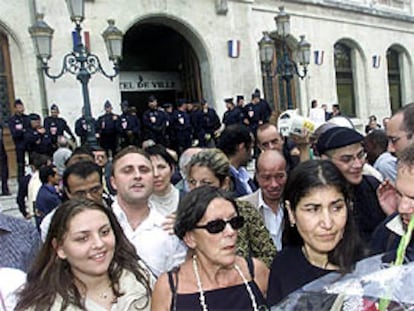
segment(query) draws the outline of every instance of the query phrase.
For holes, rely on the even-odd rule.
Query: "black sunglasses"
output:
[[[205,229],[211,234],[217,234],[221,232],[225,229],[227,223],[231,225],[232,229],[237,230],[243,227],[244,223],[244,219],[243,216],[236,216],[228,220],[220,219],[219,219],[208,222],[206,225],[199,226],[195,226],[196,229]]]

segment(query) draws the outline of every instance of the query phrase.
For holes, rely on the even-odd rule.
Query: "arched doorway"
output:
[[[122,100],[127,100],[137,108],[138,115],[142,114],[147,108],[147,99],[149,95],[155,95],[160,105],[167,102],[174,103],[181,97],[191,101],[198,101],[205,96],[203,91],[199,57],[191,44],[184,35],[173,27],[159,19],[147,19],[136,24],[129,29],[124,36],[123,51],[123,59],[121,65],[120,82],[121,96]]]

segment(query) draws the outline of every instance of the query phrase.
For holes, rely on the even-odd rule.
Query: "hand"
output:
[[[382,209],[386,215],[389,215],[397,211],[398,204],[397,197],[397,193],[395,188],[393,184],[387,179],[381,183],[377,190],[377,195],[380,205]]]
[[[37,131],[37,132],[41,134],[45,134],[46,131],[45,128],[41,127],[42,128],[38,128]]]
[[[176,214],[175,213],[171,213],[173,214],[168,215],[165,220],[162,224],[163,229],[169,233],[171,235],[175,234],[174,233],[174,227],[176,218]]]

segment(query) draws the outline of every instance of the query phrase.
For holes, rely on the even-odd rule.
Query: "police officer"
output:
[[[6,151],[4,146],[3,133],[3,126],[0,122],[0,152],[1,172],[1,181],[2,185],[1,187],[2,189],[1,196],[6,196],[11,194],[9,190],[8,183],[8,178],[9,174],[8,169],[8,160]]]
[[[68,125],[65,119],[59,117],[59,107],[55,104],[51,104],[50,111],[51,115],[44,119],[44,127],[47,133],[50,137],[52,142],[53,147],[53,151],[56,151],[58,147],[57,144],[58,136],[64,136],[65,131],[71,137],[72,141],[76,141],[75,137]]]
[[[265,99],[261,98],[261,94],[260,90],[256,88],[254,92],[255,96],[259,98],[259,104],[264,123],[268,122],[270,117],[272,113],[272,111],[269,104]]]
[[[10,117],[8,122],[10,131],[15,145],[16,154],[17,170],[18,181],[24,176],[25,160],[25,141],[24,137],[25,133],[30,127],[30,120],[28,116],[24,112],[25,107],[23,103],[20,99],[16,99],[14,103],[15,113],[14,115]]]
[[[166,141],[165,136],[167,125],[167,118],[166,113],[158,108],[158,104],[157,99],[152,94],[148,99],[148,110],[145,111],[142,117],[144,129],[144,136],[146,141],[150,139],[159,144],[166,145]]]
[[[185,100],[179,100],[177,104],[177,110],[174,111],[173,116],[173,128],[176,134],[176,150],[179,155],[188,148],[192,146],[192,136],[193,130],[191,122],[190,116],[187,112],[187,106]]]
[[[117,136],[117,129],[116,125],[118,121],[119,116],[112,112],[112,105],[108,99],[104,104],[105,113],[98,118],[97,123],[97,127],[96,131],[98,135],[99,139],[100,146],[106,151],[109,157],[113,157],[115,155],[118,143]]]
[[[87,143],[88,135],[88,123],[84,115],[84,108],[82,108],[82,116],[75,121],[75,131],[76,135],[80,138],[81,145],[83,145]],[[93,117],[92,119],[92,125],[95,129],[96,127],[96,121]]]
[[[208,103],[204,98],[201,102],[201,109],[197,111],[196,124],[194,131],[197,135],[199,143],[199,147],[215,147],[215,138],[217,135],[220,128],[221,124],[220,120],[215,110],[209,107]]]
[[[226,127],[227,126],[234,124],[241,124],[243,121],[243,111],[238,107],[236,107],[233,101],[233,98],[227,98],[223,101],[225,101],[227,110],[224,114],[223,119],[223,123]]]
[[[175,137],[175,133],[173,127],[173,116],[174,108],[172,103],[168,102],[167,102],[163,104],[163,108],[166,116],[167,117],[166,128],[166,136],[165,134],[166,141],[166,145],[164,145],[168,148],[174,148],[176,139]]]
[[[257,131],[258,126],[264,123],[265,118],[262,111],[260,104],[260,98],[258,94],[257,93],[253,93],[251,102],[244,107],[244,123],[250,130],[255,136]]]
[[[53,155],[52,142],[51,138],[41,123],[41,119],[40,115],[33,113],[29,114],[30,122],[30,128],[26,131],[24,136],[26,148],[29,153],[29,157],[32,158],[34,153],[47,155],[51,157]]]
[[[121,149],[130,145],[140,146],[140,122],[137,116],[130,113],[128,101],[122,101],[121,106],[122,114],[119,116],[117,124],[117,130],[120,140],[120,147]]]

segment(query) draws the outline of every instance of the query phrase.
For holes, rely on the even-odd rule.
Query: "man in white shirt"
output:
[[[138,254],[141,258],[151,270],[156,277],[180,264],[184,261],[187,249],[175,235],[169,235],[167,231],[163,230],[162,224],[166,219],[151,206],[149,200],[153,187],[153,168],[149,157],[142,150],[132,146],[129,146],[120,151],[113,159],[113,167],[111,179],[112,186],[118,193],[112,206],[115,214],[127,237],[135,247]]]
[[[286,162],[282,154],[276,150],[264,150],[259,156],[256,163],[256,179],[260,188],[253,193],[240,198],[240,200],[247,201],[257,208],[263,217],[266,228],[267,228],[278,251],[282,250],[282,237],[284,212],[280,201],[287,179],[286,166]]]

